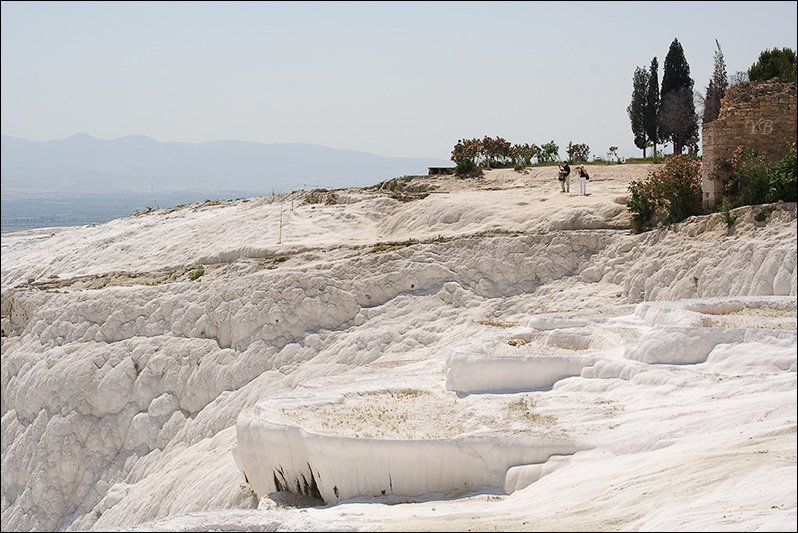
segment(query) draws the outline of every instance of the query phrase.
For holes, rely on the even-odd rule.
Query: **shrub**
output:
[[[485,163],[488,168],[505,168],[513,165],[516,159],[517,154],[513,146],[510,142],[500,137],[492,138],[485,135],[481,142],[481,154]]]
[[[501,137],[492,138],[487,136],[482,139],[460,139],[453,149],[450,158],[457,166],[456,174],[461,175],[470,173],[479,165],[489,168],[503,168],[513,166],[518,158],[517,148]]]
[[[722,160],[717,162],[714,172],[711,179],[722,184],[724,198],[728,198],[733,207],[741,205],[739,198],[739,186],[735,178],[732,166],[730,160]]]
[[[471,160],[461,160],[456,163],[455,175],[460,176],[464,176],[468,175],[473,172],[476,168],[476,164]]]
[[[779,201],[795,202],[798,195],[796,191],[796,150],[794,142],[788,152],[781,161],[775,164],[770,163],[767,159],[752,148],[739,146],[733,152],[730,160],[722,161],[718,166],[719,170],[714,177],[723,184],[723,195],[737,205],[754,205]]]
[[[758,222],[763,222],[767,220],[769,216],[773,213],[773,207],[765,207],[754,216],[754,220]]]
[[[456,163],[467,160],[475,163],[476,159],[479,155],[481,150],[481,140],[474,138],[472,139],[459,139],[452,151],[450,159]]]
[[[730,160],[732,173],[728,188],[728,194],[733,197],[738,196],[742,198],[742,204],[749,205],[769,202],[766,198],[773,196],[768,175],[771,169],[770,163],[754,149],[738,146],[734,151]]]
[[[630,195],[626,203],[627,208],[630,212],[630,220],[632,228],[635,233],[640,233],[652,227],[654,214],[656,209],[656,205],[651,192],[650,183],[646,181],[632,181],[628,188]]]
[[[738,217],[734,215],[731,215],[731,209],[732,207],[731,202],[728,197],[724,197],[721,203],[720,208],[722,219],[727,226],[727,228],[731,228],[736,222]]]
[[[794,202],[798,201],[798,168],[796,154],[796,143],[793,142],[790,149],[783,159],[777,164],[773,170],[773,179],[778,196],[777,200],[782,200],[788,202]]]
[[[775,189],[768,173],[761,172],[753,175],[750,182],[743,195],[742,199],[743,205],[757,205],[772,202],[777,196],[777,192]]]
[[[641,182],[632,181],[629,186],[630,195],[626,204],[629,211],[632,227],[635,232],[640,232],[650,228],[660,221],[665,224],[676,223],[701,212],[702,197],[700,171],[701,167],[700,161],[688,155],[675,155],[667,158],[661,167],[650,172],[646,180]]]
[[[653,172],[655,198],[659,200],[666,213],[664,221],[668,223],[676,223],[701,212],[702,202],[701,177],[701,162],[693,157],[676,155],[668,158],[664,163],[664,167]]]

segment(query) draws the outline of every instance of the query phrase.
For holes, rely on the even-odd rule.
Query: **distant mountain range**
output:
[[[197,143],[179,142],[161,142],[142,135],[133,135],[113,140],[98,139],[86,134],[78,134],[64,139],[40,142],[2,135],[2,162],[0,172],[3,198],[59,197],[89,194],[127,194],[188,192],[213,194],[217,193],[266,194],[318,187],[328,188],[371,185],[397,176],[426,174],[428,166],[452,166],[451,162],[443,159],[390,157],[352,150],[335,149],[319,145],[299,143],[269,144],[232,140]]]

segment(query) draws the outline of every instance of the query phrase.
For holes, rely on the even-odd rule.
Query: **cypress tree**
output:
[[[729,84],[726,71],[725,63],[720,46],[716,38],[716,45],[717,49],[714,56],[714,69],[707,88],[704,103],[704,110],[702,120],[703,124],[711,122],[719,116],[721,100],[725,94]]]
[[[697,144],[698,121],[693,100],[693,89],[694,83],[690,75],[689,67],[678,39],[674,39],[665,60],[660,101],[659,123],[661,140],[670,140],[673,144],[673,154],[681,154],[683,147],[688,144]]]
[[[659,128],[659,112],[660,104],[659,93],[658,62],[656,57],[653,57],[650,67],[645,112],[645,128],[647,137],[653,144],[653,155],[656,159],[656,146],[660,139]]]
[[[632,131],[634,135],[634,140],[635,146],[643,150],[643,157],[646,158],[646,150],[648,139],[646,132],[646,105],[649,73],[644,69],[636,67],[633,77],[633,86],[632,99],[630,104],[627,108],[627,112],[630,118]]]

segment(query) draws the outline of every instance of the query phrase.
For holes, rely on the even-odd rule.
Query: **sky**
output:
[[[200,142],[231,139],[268,143],[310,143],[389,156],[449,158],[453,146],[462,138],[502,137],[513,143],[544,143],[555,140],[564,156],[569,142],[588,144],[591,156],[605,156],[611,145],[624,157],[637,156],[627,112],[635,67],[648,67],[655,56],[661,69],[673,39],[680,40],[698,93],[704,93],[712,72],[716,38],[722,48],[728,75],[747,70],[764,50],[785,47],[797,49],[796,2],[56,2],[2,2],[2,82],[0,124],[1,134],[42,141],[84,133],[106,140],[139,133],[161,141]]]

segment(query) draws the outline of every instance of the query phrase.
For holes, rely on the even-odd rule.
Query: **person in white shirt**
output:
[[[581,164],[578,168],[579,174],[579,185],[580,195],[587,196],[586,189],[586,182],[590,179],[589,174]]]

